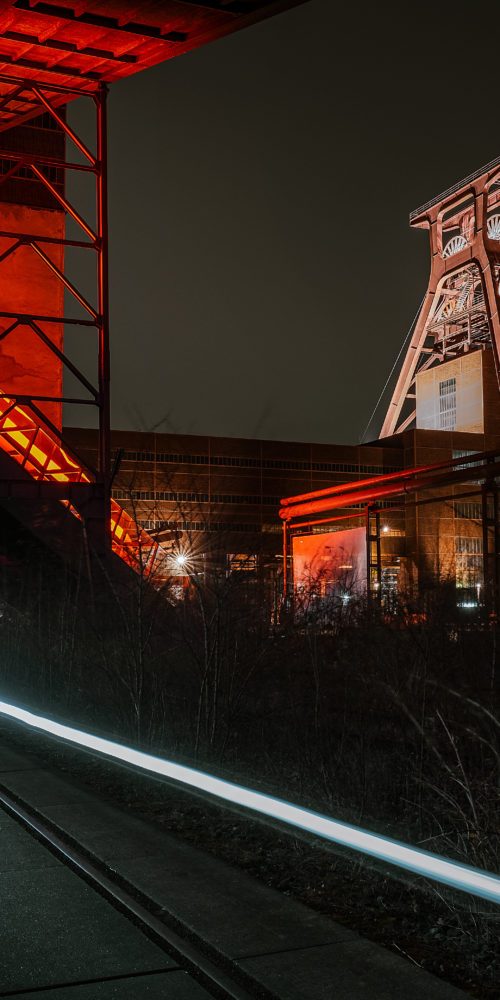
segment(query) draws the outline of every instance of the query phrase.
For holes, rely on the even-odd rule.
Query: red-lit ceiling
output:
[[[177,56],[274,14],[301,4],[307,0],[201,0],[153,0],[143,2],[128,0],[60,0],[40,3],[36,0],[0,0],[0,128],[9,127],[31,112],[30,94],[19,89],[18,80],[35,80],[40,84],[70,87],[80,91],[93,91],[100,82],[110,83]],[[58,96],[57,103],[64,103],[63,95]]]

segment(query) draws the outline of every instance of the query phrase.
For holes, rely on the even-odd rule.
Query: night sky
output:
[[[428,269],[427,234],[408,229],[408,212],[500,153],[496,122],[498,88],[493,26],[479,25],[468,4],[454,4],[453,14],[430,3],[398,8],[388,3],[361,10],[358,4],[335,5],[331,0],[314,1],[112,86],[109,103],[112,396],[112,425],[116,428],[328,442],[358,442],[425,291]],[[66,422],[83,424],[88,411],[68,412]],[[81,124],[84,111],[75,104],[70,107],[70,121]],[[90,354],[75,346],[79,360]]]

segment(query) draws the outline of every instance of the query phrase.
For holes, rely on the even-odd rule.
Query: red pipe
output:
[[[453,469],[456,465],[475,464],[479,460],[485,460],[498,457],[500,452],[496,451],[478,452],[470,456],[465,456],[439,463],[415,467],[370,478],[362,479],[351,482],[281,499],[281,503],[283,507],[296,504],[301,501],[348,492],[355,490],[361,485],[365,487],[372,484],[389,482],[394,480],[411,478],[415,475],[442,469]]]

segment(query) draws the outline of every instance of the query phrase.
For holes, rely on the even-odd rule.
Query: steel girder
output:
[[[54,357],[54,366],[64,366],[82,386],[82,396],[74,397],[7,392],[0,391],[0,448],[38,483],[44,483],[44,497],[52,484],[54,495],[68,506],[76,517],[86,520],[91,542],[98,551],[105,553],[110,547],[134,569],[151,569],[160,547],[147,533],[136,526],[133,520],[111,497],[110,420],[110,373],[109,340],[106,122],[106,86],[99,86],[92,95],[82,95],[95,104],[95,155],[70,127],[51,102],[51,87],[24,80],[23,89],[30,92],[40,111],[49,113],[81,155],[84,163],[33,154],[18,154],[0,149],[0,157],[12,158],[14,162],[9,174],[13,177],[21,168],[28,169],[47,188],[66,217],[72,218],[85,236],[81,241],[31,233],[2,230],[1,237],[12,242],[0,256],[0,266],[22,247],[26,247],[40,258],[55,278],[78,304],[86,318],[46,315],[30,312],[30,288],[28,282],[23,291],[26,307],[20,312],[0,308],[0,318],[8,322],[0,337],[4,340],[21,327],[32,331]],[[62,404],[66,402],[94,407],[98,414],[98,468],[87,466],[64,445],[62,432],[39,406],[48,402]],[[97,385],[93,384],[44,329],[52,324],[68,324],[94,330],[97,341]],[[72,170],[90,172],[95,182],[97,224],[95,229],[54,185],[45,172],[47,162],[65,172]],[[96,255],[95,306],[91,303],[46,252],[45,245],[73,246]],[[24,481],[18,489],[25,497],[29,492]]]
[[[379,437],[383,438],[402,431],[411,425],[417,414],[410,401],[415,399],[414,385],[417,372],[447,358],[447,352],[473,348],[486,339],[491,342],[498,377],[500,381],[500,329],[499,306],[500,250],[500,215],[496,215],[500,202],[500,158],[410,215],[412,227],[428,229],[430,238],[431,268],[427,292],[396,382]]]

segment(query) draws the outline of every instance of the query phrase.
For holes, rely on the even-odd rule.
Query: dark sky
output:
[[[468,5],[454,4],[452,20],[447,6],[374,4],[362,11],[359,5],[314,0],[296,9],[112,86],[109,101],[110,211],[112,370],[112,425],[120,428],[332,442],[359,440],[425,290],[428,267],[427,235],[408,228],[408,212],[500,153],[497,123],[498,87],[493,24],[481,26]],[[68,414],[68,422],[83,423],[86,414]],[[81,121],[82,111],[74,104],[70,120]]]

